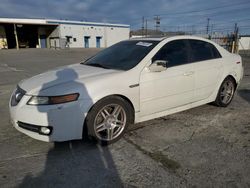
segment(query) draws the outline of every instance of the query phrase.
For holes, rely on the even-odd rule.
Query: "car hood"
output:
[[[27,94],[33,95],[37,95],[41,91],[46,89],[73,81],[77,81],[96,76],[118,72],[117,70],[107,69],[96,67],[79,64],[75,64],[73,65],[65,66],[37,75],[25,80],[21,81],[19,84],[20,87],[27,92]]]

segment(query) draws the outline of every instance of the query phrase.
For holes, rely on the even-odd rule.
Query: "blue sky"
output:
[[[142,17],[143,15],[148,21],[148,26],[153,29],[154,23],[153,19],[154,15],[160,15],[161,19],[161,30],[205,30],[207,18],[210,18],[210,24],[213,28],[214,31],[226,31],[232,30],[234,23],[238,21],[241,31],[250,31],[250,0],[244,0],[235,1],[231,0],[152,0],[74,0],[0,0],[0,17],[40,18],[49,18],[75,20],[81,20],[101,22],[122,23],[131,25],[131,29],[137,29],[141,27]]]

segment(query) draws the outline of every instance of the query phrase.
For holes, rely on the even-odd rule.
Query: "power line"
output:
[[[219,12],[213,12],[201,14],[188,14],[184,16],[186,17],[183,17],[183,15],[164,16],[162,16],[162,19],[167,19],[171,18],[172,19],[183,18],[185,19],[189,17],[189,18],[193,17],[197,18],[198,15],[199,17],[200,18],[205,18],[209,17],[211,18],[220,17],[224,17],[227,15],[225,14],[230,14],[229,16],[235,15],[234,16],[237,14],[242,14],[243,11],[248,11],[249,13],[250,7],[243,7],[245,8],[239,7],[237,7],[233,8],[233,6],[231,10],[222,10],[218,13]],[[236,10],[241,9],[238,11]]]
[[[231,10],[225,10],[224,12],[226,11],[232,13],[230,12],[236,9],[243,8],[241,7],[234,7],[237,6],[248,4],[250,4],[250,1],[247,2],[242,2],[236,3],[226,4],[222,6],[208,8],[206,9],[195,10],[191,11],[178,12],[166,13],[162,14],[158,14],[156,15],[161,16],[162,19],[165,18],[166,15],[168,15],[172,17],[174,16],[177,17],[181,16],[181,14],[186,14],[185,17],[191,15],[187,15],[187,14],[203,12],[208,11],[219,9],[230,7],[232,7],[235,9]],[[130,22],[133,23],[140,23],[141,18],[138,18],[134,19],[130,19]],[[202,14],[204,15],[198,15],[201,16],[212,17],[214,13],[213,11],[212,13]],[[145,16],[143,17],[148,19],[148,21],[150,20],[150,16]],[[249,7],[244,7],[243,9],[249,9]],[[218,15],[218,13],[215,13],[215,15]],[[196,16],[192,14],[191,16]],[[134,25],[138,25],[136,24],[131,24]],[[240,10],[242,11],[242,9]],[[153,15],[152,16],[153,18]]]
[[[175,12],[162,14],[158,14],[159,16],[168,15],[184,14],[195,13],[202,12],[206,11],[219,9],[228,7],[241,5],[250,4],[249,0],[248,2],[237,3],[229,4],[221,6],[210,8],[199,10],[188,11],[180,12]]]
[[[159,16],[162,15],[172,15],[176,17],[178,17],[183,16],[180,14],[188,14],[183,18],[197,16],[205,18],[209,17],[210,18],[225,16],[225,15],[230,14],[235,17],[235,14],[239,13],[243,14],[241,13],[246,10],[249,11],[250,7],[245,7],[247,6],[242,7],[242,5],[250,4],[250,1],[246,2],[233,3],[221,6],[213,7],[200,10],[187,11],[183,12],[175,12],[163,14],[156,15],[162,19],[166,19],[165,16]],[[212,20],[214,21],[210,24],[212,25],[207,24],[206,29],[207,33],[210,31],[208,30],[212,28],[208,28],[213,26],[213,31],[216,31],[216,28],[221,27],[220,24],[224,25],[228,25],[228,23],[242,22],[250,20],[250,18],[238,19],[228,20],[227,18],[230,18],[230,16],[227,16],[227,17],[224,21],[219,21],[219,22]],[[204,28],[204,23],[205,20],[194,23],[192,20],[192,24],[186,25],[182,26],[188,28],[189,26],[193,30],[203,26]],[[218,14],[218,12],[208,12],[204,14],[200,15],[202,14],[197,15],[198,13],[203,12],[221,9],[225,8],[224,9],[226,10],[221,10]],[[162,29],[164,29],[164,30],[168,27],[174,27],[177,31],[181,24],[180,25],[174,26],[167,26],[161,25]],[[152,23],[153,21],[156,22],[156,18],[152,19],[147,19],[147,21]],[[157,30],[158,28],[157,24],[156,23],[155,26]],[[190,13],[194,13],[191,16]],[[139,24],[133,24],[135,26]],[[227,10],[229,8],[230,6],[230,10]],[[167,18],[169,18],[169,16],[166,17]],[[240,11],[235,11],[238,10]],[[224,23],[226,24],[221,24]]]

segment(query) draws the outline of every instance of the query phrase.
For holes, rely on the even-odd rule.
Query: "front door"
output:
[[[176,40],[168,43],[160,49],[152,59],[152,63],[156,60],[165,60],[168,62],[167,69],[161,72],[151,72],[146,68],[142,71],[140,79],[140,112],[141,116],[144,116],[164,111],[173,108],[181,106],[192,102],[194,95],[194,68],[193,64],[189,64],[189,52],[186,40]]]
[[[96,48],[100,48],[101,46],[101,37],[96,37]]]

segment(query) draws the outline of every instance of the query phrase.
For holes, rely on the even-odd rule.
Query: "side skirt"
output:
[[[215,100],[213,99],[210,98],[203,100],[193,103],[188,104],[186,105],[171,109],[164,111],[163,111],[156,113],[141,117],[140,118],[139,112],[135,115],[136,119],[135,117],[135,123],[137,123],[153,119],[161,117],[172,114],[186,110],[203,105],[209,103],[213,102]]]

